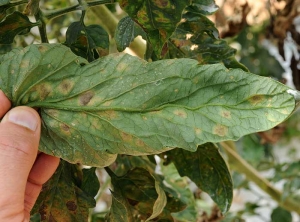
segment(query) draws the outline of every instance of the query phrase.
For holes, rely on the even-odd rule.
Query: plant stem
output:
[[[99,20],[103,22],[103,24],[109,33],[113,38],[115,34],[115,31],[119,22],[119,21],[115,16],[107,7],[103,5],[99,5],[99,6],[91,8],[90,9]],[[131,44],[129,48],[139,57],[143,59],[146,48],[146,44],[140,39],[136,38]]]
[[[45,17],[49,20],[60,16],[77,10],[85,10],[85,8],[83,9],[82,6],[83,5],[77,4],[75,5],[61,9],[50,11],[46,13],[45,11]],[[89,2],[86,3],[87,7],[91,7],[100,5],[104,4],[113,3],[116,1],[114,0],[99,0],[95,1]]]
[[[41,10],[39,9],[36,15],[35,16],[35,17],[38,23],[39,22],[41,23],[38,26],[39,31],[41,39],[41,42],[44,43],[49,43],[46,30],[46,26],[44,18]]]
[[[287,210],[297,212],[299,215],[300,213],[299,203],[292,198],[289,197],[285,198],[282,197],[282,192],[275,188],[268,180],[261,176],[257,170],[256,170],[239,155],[236,151],[234,143],[230,141],[225,141],[227,142],[222,142],[220,143],[223,148],[228,156],[229,161],[228,161],[231,167],[238,172],[244,174],[247,178],[248,180],[253,182],[269,195],[283,208]]]

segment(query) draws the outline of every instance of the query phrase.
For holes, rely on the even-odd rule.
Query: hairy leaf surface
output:
[[[93,196],[88,195],[88,192],[85,192],[84,187],[82,187],[82,180],[83,176],[81,171],[78,166],[70,164],[64,161],[61,161],[59,166],[55,173],[48,182],[44,184],[43,189],[31,213],[33,214],[38,212],[41,217],[41,221],[62,221],[66,222],[81,221],[88,221],[89,208],[95,207],[96,203]],[[93,184],[95,188],[99,188],[98,184]]]
[[[195,153],[187,151],[180,149],[175,149],[168,152],[168,154],[174,163],[180,175],[189,177],[200,189],[208,193],[212,199],[216,202],[223,213],[226,213],[230,208],[233,196],[233,186],[231,176],[226,164],[218,150],[215,145],[211,143],[207,143],[198,147],[197,151]]]
[[[42,135],[40,150],[60,157],[72,163],[81,163],[94,166],[105,166],[114,161],[116,154],[139,155],[160,153],[178,147],[194,152],[198,146],[207,142],[217,142],[227,140],[235,140],[246,134],[269,129],[286,119],[294,109],[295,103],[293,96],[287,93],[288,87],[271,79],[251,74],[238,69],[229,70],[220,64],[199,66],[195,60],[189,59],[166,60],[148,63],[135,57],[124,54],[113,54],[97,60],[89,64],[86,60],[76,56],[67,48],[58,44],[31,45],[23,49],[17,49],[1,57],[0,74],[0,87],[12,102],[13,106],[25,105],[39,108],[43,120]]]

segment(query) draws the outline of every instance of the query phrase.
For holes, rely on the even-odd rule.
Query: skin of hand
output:
[[[41,121],[38,113],[32,108],[20,106],[9,110],[11,106],[10,102],[0,89],[0,119],[2,118],[0,125],[0,222],[13,221],[30,221],[30,212],[35,203],[40,192],[43,184],[52,176],[59,164],[59,158],[38,152],[38,147],[40,138],[41,126]]]

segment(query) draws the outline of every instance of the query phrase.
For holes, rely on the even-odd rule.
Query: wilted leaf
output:
[[[175,149],[166,153],[171,159],[174,163],[180,175],[189,177],[199,188],[209,194],[222,211],[225,214],[230,208],[233,196],[233,186],[231,176],[226,164],[218,150],[215,145],[211,143],[208,143],[198,147],[197,151],[194,153],[180,149]]]
[[[198,145],[208,142],[217,142],[227,140],[235,140],[246,134],[269,129],[286,119],[294,109],[295,105],[294,97],[286,92],[289,88],[282,84],[271,79],[254,75],[238,69],[228,70],[221,64],[199,66],[195,60],[188,59],[166,60],[148,63],[138,58],[123,54],[113,54],[88,64],[86,60],[76,56],[67,48],[58,44],[42,44],[14,50],[1,58],[2,62],[0,66],[0,87],[12,102],[13,106],[25,105],[39,108],[43,121],[42,134],[40,150],[60,157],[72,163],[81,163],[93,166],[105,166],[115,160],[116,154],[141,155],[160,153],[178,147],[191,151],[195,151]]]
[[[78,166],[70,164],[64,161],[61,161],[59,166],[55,173],[49,181],[45,185],[44,183],[43,189],[31,213],[34,214],[37,212],[41,215],[41,221],[62,221],[66,222],[81,221],[88,221],[89,208],[95,207],[96,203],[93,197],[89,195],[83,191],[81,186],[82,180],[82,172]]]
[[[139,26],[128,16],[126,17],[125,17],[120,20],[116,29],[115,36],[116,43],[118,51],[122,51],[126,49],[125,48],[129,46],[132,41],[138,36],[140,35],[141,36],[144,38],[146,38],[145,33],[140,26]]]
[[[5,17],[5,19],[0,22],[0,28],[1,26],[0,33],[0,44],[9,44],[13,43],[15,36],[22,33],[23,34],[29,32],[32,27],[36,26],[36,24],[35,23],[31,23],[28,17],[17,11],[16,11],[11,14]]]
[[[118,0],[119,3],[123,10],[125,10],[131,18],[139,24],[147,33],[151,43],[157,56],[160,57],[163,46],[176,28],[177,24],[181,19],[182,12],[185,7],[191,4],[191,0],[140,0]]]

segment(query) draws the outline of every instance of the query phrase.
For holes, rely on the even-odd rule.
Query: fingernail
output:
[[[37,130],[38,122],[36,115],[30,111],[25,109],[19,108],[15,108],[17,109],[12,109],[12,110],[8,112],[8,121],[13,123],[27,128],[33,131]]]

